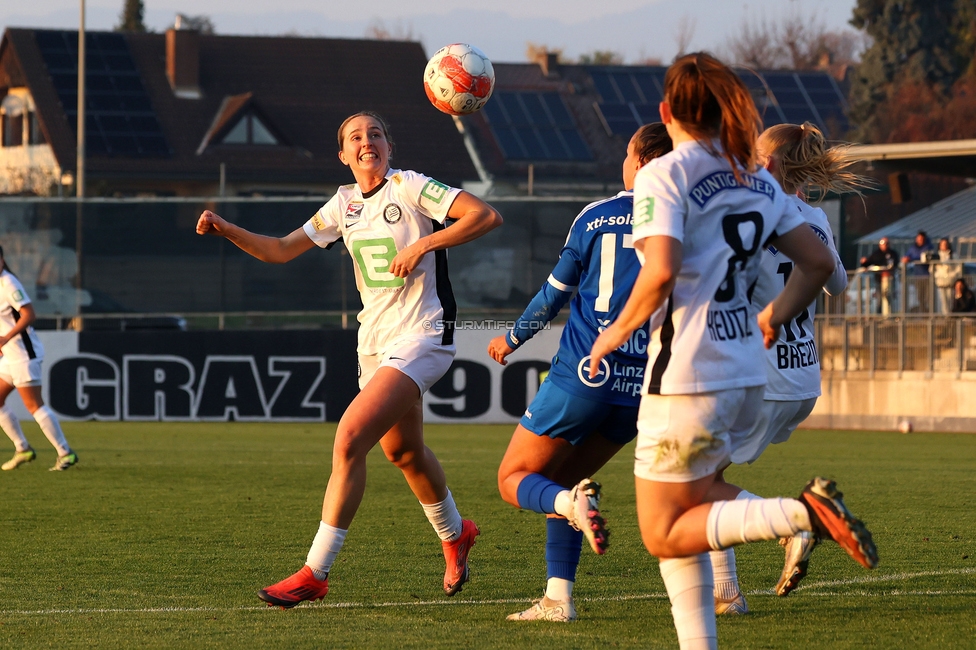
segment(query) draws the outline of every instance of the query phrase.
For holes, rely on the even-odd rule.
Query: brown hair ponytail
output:
[[[761,129],[761,120],[750,93],[742,81],[732,70],[710,54],[699,52],[679,57],[665,74],[665,101],[669,104],[672,116],[682,128],[716,155],[720,153],[728,161],[737,180],[743,182],[740,170],[754,171],[756,165],[755,144]],[[716,135],[721,140],[722,152],[715,151],[711,141]]]
[[[849,145],[843,144],[828,148],[822,132],[810,122],[805,122],[801,125],[783,124],[770,127],[760,136],[759,149],[763,155],[776,157],[778,165],[777,174],[785,192],[792,194],[814,188],[825,194],[831,191],[839,193],[853,192],[860,193],[860,189],[875,185],[874,179],[851,172],[845,169],[855,162],[848,153]]]

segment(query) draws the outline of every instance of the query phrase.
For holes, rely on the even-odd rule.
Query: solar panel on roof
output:
[[[628,72],[624,73],[614,73],[612,77],[617,87],[625,102],[636,102],[643,103],[643,98],[637,88],[632,75]]]
[[[592,156],[577,130],[570,114],[558,93],[518,92],[506,91],[497,93],[484,109],[492,132],[505,158],[513,160],[591,160]]]
[[[591,70],[590,73],[597,91],[601,96],[604,102],[617,103],[623,101],[612,82],[609,73]]]
[[[86,36],[86,152],[95,155],[157,156],[170,153],[156,115],[123,35],[116,33],[88,32]],[[69,122],[74,129],[77,121],[77,32],[36,30],[35,38]]]

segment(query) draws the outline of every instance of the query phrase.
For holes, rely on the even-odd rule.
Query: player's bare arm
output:
[[[790,276],[782,292],[760,313],[758,318],[759,326],[763,334],[765,345],[768,350],[777,340],[780,327],[803,310],[814,301],[824,285],[835,270],[835,256],[809,228],[798,227],[773,240],[773,245],[793,261],[796,269]]]
[[[230,223],[212,211],[206,209],[197,221],[196,232],[201,235],[210,234],[224,237],[247,253],[262,261],[270,263],[286,263],[312,248],[314,244],[301,227],[284,237],[271,237],[254,233]]]
[[[590,377],[594,378],[599,370],[601,360],[628,340],[633,331],[642,325],[664,302],[673,290],[682,261],[683,251],[681,242],[671,237],[662,235],[645,238],[634,243],[636,249],[640,250],[646,260],[639,273],[629,298],[618,319],[603,331],[595,341],[591,351]]]
[[[397,277],[405,277],[413,271],[427,253],[463,244],[478,238],[502,224],[502,217],[496,210],[470,193],[461,191],[456,197],[448,213],[448,218],[457,221],[451,227],[438,231],[420,239],[397,253],[390,266],[390,272]]]

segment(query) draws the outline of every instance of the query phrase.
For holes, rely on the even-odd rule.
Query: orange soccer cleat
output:
[[[316,579],[310,567],[306,565],[300,571],[281,581],[258,592],[258,597],[270,606],[278,606],[285,610],[294,607],[303,601],[312,601],[321,600],[328,592],[328,580],[320,580]]]
[[[442,542],[443,550],[446,562],[446,568],[443,586],[445,593],[449,596],[455,595],[469,579],[469,569],[467,561],[470,550],[475,543],[475,538],[481,533],[475,522],[468,520],[463,520],[461,533],[458,538],[450,542]]]
[[[837,490],[834,481],[816,477],[805,486],[799,498],[805,505],[809,512],[814,534],[820,537],[834,540],[855,560],[868,569],[874,569],[878,563],[878,553],[871,534],[862,521],[853,516],[843,503],[843,494]]]

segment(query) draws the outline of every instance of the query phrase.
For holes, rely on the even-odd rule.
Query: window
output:
[[[279,141],[265,125],[258,116],[249,111],[230,129],[221,141],[222,144],[278,145]]]

